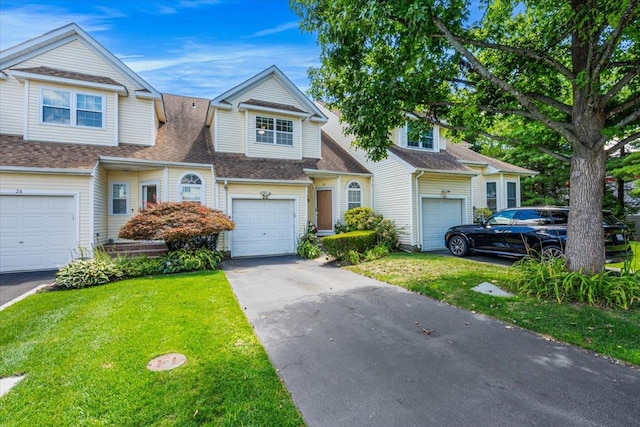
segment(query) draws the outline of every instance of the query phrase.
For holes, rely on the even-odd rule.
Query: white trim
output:
[[[57,126],[86,129],[91,130],[96,130],[107,131],[107,98],[104,93],[86,91],[71,89],[64,89],[56,87],[46,86],[39,86],[39,100],[38,104],[39,124],[46,126]],[[70,113],[70,120],[69,124],[54,122],[45,122],[43,115],[44,99],[43,92],[45,91],[52,91],[65,93],[69,93],[70,103],[69,109]],[[102,107],[100,112],[101,116],[101,127],[93,126],[79,125],[77,122],[77,115],[78,111],[86,111],[77,108],[77,99],[78,95],[86,95],[101,98]]]
[[[178,179],[177,184],[178,184],[177,191],[178,201],[183,201],[181,188],[183,184],[181,182],[184,177],[188,175],[194,175],[198,177],[201,181],[200,188],[201,198],[199,202],[202,206],[206,205],[206,181],[201,174],[194,171],[188,171],[181,174]],[[199,185],[197,184],[185,184],[188,185]]]
[[[424,250],[424,225],[422,222],[423,217],[422,214],[422,207],[425,200],[457,200],[461,201],[461,212],[460,212],[462,221],[465,222],[468,217],[468,197],[463,194],[447,194],[446,198],[438,195],[428,194],[419,194],[419,200],[421,211],[419,218],[419,231],[420,229],[419,238],[420,246],[421,250]]]
[[[130,215],[131,203],[131,187],[130,182],[124,181],[108,181],[108,195],[109,199],[108,208],[108,216],[126,216]],[[113,186],[116,185],[126,185],[126,202],[125,213],[113,213],[113,203],[114,197]]]
[[[248,111],[244,111],[245,127],[245,156],[249,156],[249,137],[250,133],[249,128],[249,113]],[[255,132],[255,129],[252,130]]]
[[[324,232],[329,231],[333,232],[333,224],[336,224],[334,213],[336,209],[336,204],[334,196],[334,188],[330,186],[325,186],[321,187],[317,187],[315,193],[315,225],[318,226],[318,191],[331,191],[331,201],[330,203],[332,211],[331,214],[331,229],[322,230],[318,228],[318,232]]]
[[[114,132],[114,145],[117,146],[119,145],[119,100],[118,95],[116,92],[113,96],[114,110],[113,116]]]
[[[92,244],[90,249],[93,253],[93,243],[96,242],[98,236],[95,235],[95,220],[94,216],[95,212],[95,188],[96,182],[95,177],[98,171],[99,165],[97,162],[90,176],[89,187],[89,237]]]
[[[147,160],[139,159],[123,158],[107,156],[100,156],[99,159],[100,162],[106,164],[121,164],[125,163],[132,166],[153,166],[164,167],[171,166],[193,168],[209,169],[211,165],[209,164],[203,164],[189,163],[165,161]]]
[[[151,102],[150,105],[150,123],[150,131],[151,129],[150,136],[149,146],[154,146],[157,135],[156,128],[155,106],[154,102]]]
[[[296,112],[289,110],[251,104],[241,102],[238,105],[238,111],[253,111],[266,112],[281,115],[298,117],[299,118],[309,118],[310,114],[307,112]]]
[[[298,122],[300,131],[299,132],[299,159],[303,159],[303,132],[304,134],[303,125],[303,119],[299,119]],[[293,127],[294,135],[295,137],[295,127],[294,123],[292,123]]]
[[[20,81],[23,80],[33,80],[79,87],[85,87],[98,90],[111,91],[123,95],[129,95],[126,87],[122,85],[116,85],[92,82],[76,79],[45,75],[17,70],[10,70],[10,74]]]
[[[169,201],[169,169],[170,168],[166,167],[163,170],[163,180],[164,184],[163,189],[163,200],[165,201]]]
[[[27,173],[55,174],[76,175],[89,175],[92,173],[92,169],[75,169],[53,168],[27,167],[11,166],[0,166],[0,172]]]
[[[144,186],[151,186],[156,185],[156,193],[159,197],[161,188],[161,180],[146,180],[139,182],[139,208],[143,209],[145,206],[144,202],[145,194],[143,190]],[[157,200],[157,202],[167,201],[165,200]]]
[[[288,200],[294,202],[293,209],[293,218],[292,222],[293,228],[293,253],[295,253],[296,247],[296,243],[300,236],[300,229],[298,217],[300,210],[299,196],[273,195],[266,200]],[[254,195],[248,194],[237,194],[231,193],[227,195],[228,208],[227,213],[232,220],[233,216],[233,200],[263,200],[259,194]],[[234,241],[233,236],[234,230],[228,232],[229,240],[229,248],[232,258],[234,253]]]
[[[29,140],[29,97],[30,85],[29,81],[25,81],[24,88],[24,103],[23,107],[24,109],[23,113],[24,115],[23,120],[24,118],[23,131],[23,140]]]
[[[364,205],[364,192],[363,185],[359,180],[355,179],[352,179],[348,181],[347,182],[345,186],[345,212],[350,209],[349,206],[349,193],[353,190],[349,188],[352,183],[356,183],[359,187],[360,201],[360,206],[357,207],[363,207]]]
[[[374,175],[370,173],[341,172],[326,170],[314,169],[304,168],[303,170],[306,174],[318,176],[319,175],[325,175],[329,177],[333,177],[339,175],[347,176],[366,177],[371,177]]]
[[[214,148],[217,153],[219,149],[219,135],[218,137],[219,131],[219,125],[218,108],[214,108],[214,127],[213,125],[214,130],[214,134],[213,139],[214,137]]]
[[[311,184],[312,180],[300,181],[285,180],[265,179],[236,178],[225,177],[216,178],[216,182],[241,183],[275,184],[290,185],[303,185],[307,186]]]

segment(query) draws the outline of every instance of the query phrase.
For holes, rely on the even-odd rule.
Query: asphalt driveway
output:
[[[0,306],[1,306],[30,291],[42,285],[54,284],[55,278],[55,274],[58,270],[51,270],[49,271],[42,271],[0,274]]]
[[[572,426],[635,426],[640,418],[640,371],[620,365],[576,348],[550,341],[528,332],[335,267],[291,257],[224,261],[223,266],[239,302],[309,426],[416,426],[439,425],[510,426],[517,425]]]

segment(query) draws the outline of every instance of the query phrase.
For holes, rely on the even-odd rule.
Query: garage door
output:
[[[423,199],[422,208],[423,250],[429,250],[444,249],[444,234],[449,227],[463,223],[463,200],[449,199]]]
[[[241,200],[237,199],[232,202],[232,218],[235,223],[235,228],[232,234],[232,256],[255,256],[289,254],[295,253],[295,223],[294,200]]]
[[[0,200],[0,272],[56,269],[60,265],[66,264],[71,258],[71,251],[77,248],[74,196],[49,196],[1,195]]]

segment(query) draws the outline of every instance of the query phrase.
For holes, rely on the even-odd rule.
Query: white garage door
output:
[[[75,204],[73,196],[49,196],[1,195],[0,200],[0,272],[56,269],[60,265],[66,264],[71,258],[71,251],[77,248],[76,233]]]
[[[445,248],[444,239],[444,234],[449,227],[463,223],[463,200],[449,199],[423,199],[422,206],[422,221],[423,243],[423,250],[436,250]]]
[[[235,228],[232,234],[232,242],[231,255],[235,257],[242,256],[255,256],[289,254],[295,253],[295,223],[294,201],[290,200],[243,200],[237,199],[232,201],[232,218],[235,223]]]

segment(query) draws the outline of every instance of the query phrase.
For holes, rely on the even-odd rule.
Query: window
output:
[[[539,226],[551,224],[551,219],[547,210],[539,209],[526,209],[518,212],[516,225],[537,225]]]
[[[412,121],[407,124],[407,146],[412,147],[425,149],[432,150],[434,149],[434,136],[432,126],[427,132],[423,129],[417,127]]]
[[[129,208],[129,183],[112,183],[110,187],[110,191],[111,193],[110,198],[111,202],[110,215],[127,215]]]
[[[362,206],[362,189],[361,185],[357,182],[353,181],[353,182],[349,183],[347,187],[347,209],[357,208]]]
[[[487,207],[493,212],[497,212],[497,186],[496,182],[486,182],[486,201]]]
[[[197,174],[190,173],[183,176],[180,182],[180,199],[183,201],[190,201],[202,203],[203,201],[203,181]]]
[[[41,95],[42,103],[42,122],[56,124],[97,128],[103,128],[104,106],[104,98],[100,95],[94,95],[83,93],[50,89],[42,89]]]
[[[517,207],[516,185],[516,182],[507,182],[507,208],[516,207]]]
[[[293,146],[293,121],[289,120],[269,118],[267,117],[256,116],[256,142],[263,143],[267,143],[290,146]]]
[[[509,225],[513,219],[517,211],[513,210],[511,211],[503,211],[494,215],[488,220],[487,225]]]

